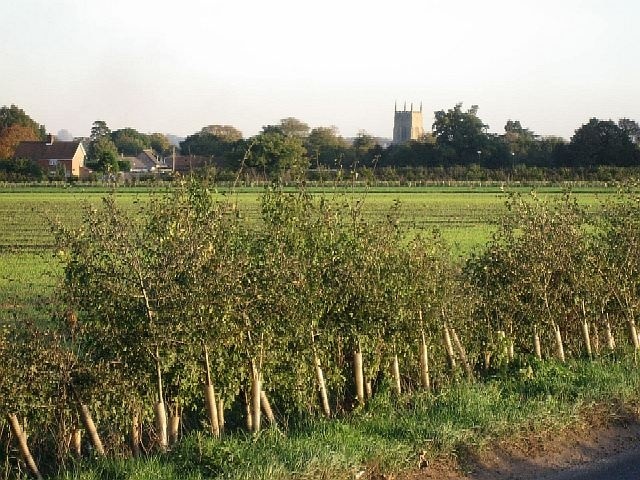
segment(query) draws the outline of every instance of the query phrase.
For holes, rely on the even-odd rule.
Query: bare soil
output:
[[[428,462],[424,459],[418,459],[415,471],[399,476],[397,480],[425,480],[429,479],[448,480],[522,480],[552,478],[559,473],[626,452],[640,449],[640,416],[637,408],[604,407],[600,406],[585,412],[580,419],[560,431],[532,432],[524,432],[515,439],[508,439],[495,442],[479,451],[459,451],[457,457],[441,458]],[[394,477],[386,476],[390,480]]]

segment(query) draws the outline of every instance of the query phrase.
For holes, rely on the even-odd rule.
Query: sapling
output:
[[[606,328],[605,333],[607,341],[607,347],[610,351],[614,351],[616,346],[614,336],[613,337],[611,326],[608,317],[608,313],[607,315]]]
[[[260,395],[260,399],[261,407],[263,411],[269,422],[273,425],[275,425],[275,416],[272,409],[269,399],[264,390],[261,390]]]
[[[392,360],[392,373],[394,381],[394,386],[395,392],[399,397],[402,393],[401,382],[400,372],[399,365],[398,356],[395,350],[395,345],[394,348],[394,354]]]
[[[534,325],[534,351],[535,355],[538,360],[542,360],[541,346],[540,337],[536,325]]]
[[[555,334],[556,348],[556,356],[561,362],[565,362],[565,356],[563,342],[561,332],[559,327],[554,321],[553,326]]]
[[[357,349],[353,354],[353,362],[354,376],[356,391],[356,396],[357,400],[360,405],[364,405],[365,401],[364,380],[363,365],[362,352],[361,347],[359,341]]]
[[[582,330],[586,353],[591,360],[592,356],[592,351],[590,331],[589,325],[587,321],[585,320],[582,324]]]
[[[156,364],[157,376],[158,400],[154,407],[155,422],[160,450],[162,451],[166,451],[168,447],[167,419],[163,393],[162,380],[159,357],[158,348],[156,345]]]
[[[217,404],[218,423],[219,427],[220,434],[223,434],[224,432],[225,419],[224,412],[224,406],[225,406],[223,398],[219,398]]]
[[[451,335],[453,338],[454,343],[457,350],[462,363],[466,374],[469,380],[472,380],[474,376],[473,371],[467,357],[465,349],[458,336],[456,331],[452,327],[451,331]]]
[[[429,391],[431,386],[430,381],[429,366],[428,351],[425,339],[424,331],[421,331],[421,339],[419,347],[420,369],[420,375],[422,388]]]
[[[220,426],[218,410],[216,403],[216,397],[213,384],[211,380],[210,365],[207,346],[204,346],[206,376],[204,389],[205,397],[205,405],[210,425],[210,433],[215,437],[220,437]]]
[[[314,361],[316,376],[316,378],[318,385],[321,403],[323,411],[325,417],[329,418],[331,417],[331,413],[324,376],[317,353],[314,353]]]
[[[9,423],[12,434],[16,440],[21,455],[30,473],[39,480],[43,478],[33,458],[28,446],[26,437],[15,414],[7,414],[7,418]]]
[[[446,323],[443,326],[443,332],[444,344],[450,366],[452,370],[456,368],[456,361],[453,346],[449,329]]]
[[[170,413],[168,427],[168,434],[169,444],[171,445],[175,444],[178,440],[179,436],[180,423],[181,417],[179,404],[176,403],[173,408],[169,407]]]
[[[134,413],[132,416],[131,428],[130,433],[130,446],[133,457],[140,457],[141,430],[141,426],[138,413]]]
[[[81,445],[82,437],[82,433],[81,429],[76,427],[72,430],[70,442],[71,450],[76,457],[81,457],[82,452]]]
[[[252,431],[257,434],[261,428],[261,403],[262,383],[259,370],[254,361],[251,361],[251,397]]]

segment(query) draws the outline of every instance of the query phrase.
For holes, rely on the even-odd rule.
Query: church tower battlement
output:
[[[406,101],[403,110],[398,110],[396,102],[395,108],[393,136],[393,144],[401,144],[409,142],[411,140],[416,140],[424,135],[422,107],[422,102],[420,105],[420,109],[416,111],[413,110],[413,103],[409,111],[407,108]]]

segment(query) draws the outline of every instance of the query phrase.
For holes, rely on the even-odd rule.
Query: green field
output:
[[[59,221],[68,226],[78,225],[86,208],[99,206],[109,191],[103,188],[13,188],[0,191],[0,319],[23,318],[39,319],[45,316],[48,300],[61,274],[60,266],[55,258],[55,240],[52,230],[53,221]],[[361,201],[366,215],[375,220],[383,220],[389,215],[394,205],[399,204],[399,221],[409,234],[437,229],[451,246],[453,255],[463,258],[482,248],[489,239],[505,209],[508,192],[496,187],[397,187],[399,188],[313,189],[314,195],[323,195],[335,202]],[[223,189],[214,191],[213,195],[218,199],[231,198],[237,201],[240,210],[248,221],[258,221],[262,188],[248,189],[244,188],[232,193]],[[147,188],[129,189],[115,191],[118,203],[124,210],[133,213],[139,212],[163,195],[163,191],[153,191]],[[616,193],[616,189],[584,188],[573,192],[580,203],[594,209],[607,197]],[[562,196],[562,188],[545,188],[537,193],[542,197],[549,198]],[[530,189],[522,188],[512,191],[525,195],[529,195]]]

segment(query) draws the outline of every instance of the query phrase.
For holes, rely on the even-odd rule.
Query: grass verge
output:
[[[523,432],[559,430],[579,421],[583,413],[593,407],[631,406],[637,404],[640,384],[640,369],[636,366],[632,354],[621,359],[607,358],[592,362],[573,361],[562,364],[550,361],[516,365],[474,383],[462,383],[444,388],[437,394],[416,394],[394,399],[389,392],[381,392],[364,410],[336,420],[310,420],[293,427],[285,434],[274,427],[254,437],[241,432],[230,434],[221,440],[214,440],[201,433],[188,434],[169,454],[134,460],[123,459],[80,462],[56,478],[65,480],[148,479],[335,479],[351,479],[359,472],[365,471],[364,479],[376,473],[397,473],[416,468],[421,454],[433,458],[445,455],[462,455],[466,452],[476,450],[499,438],[516,437]]]

